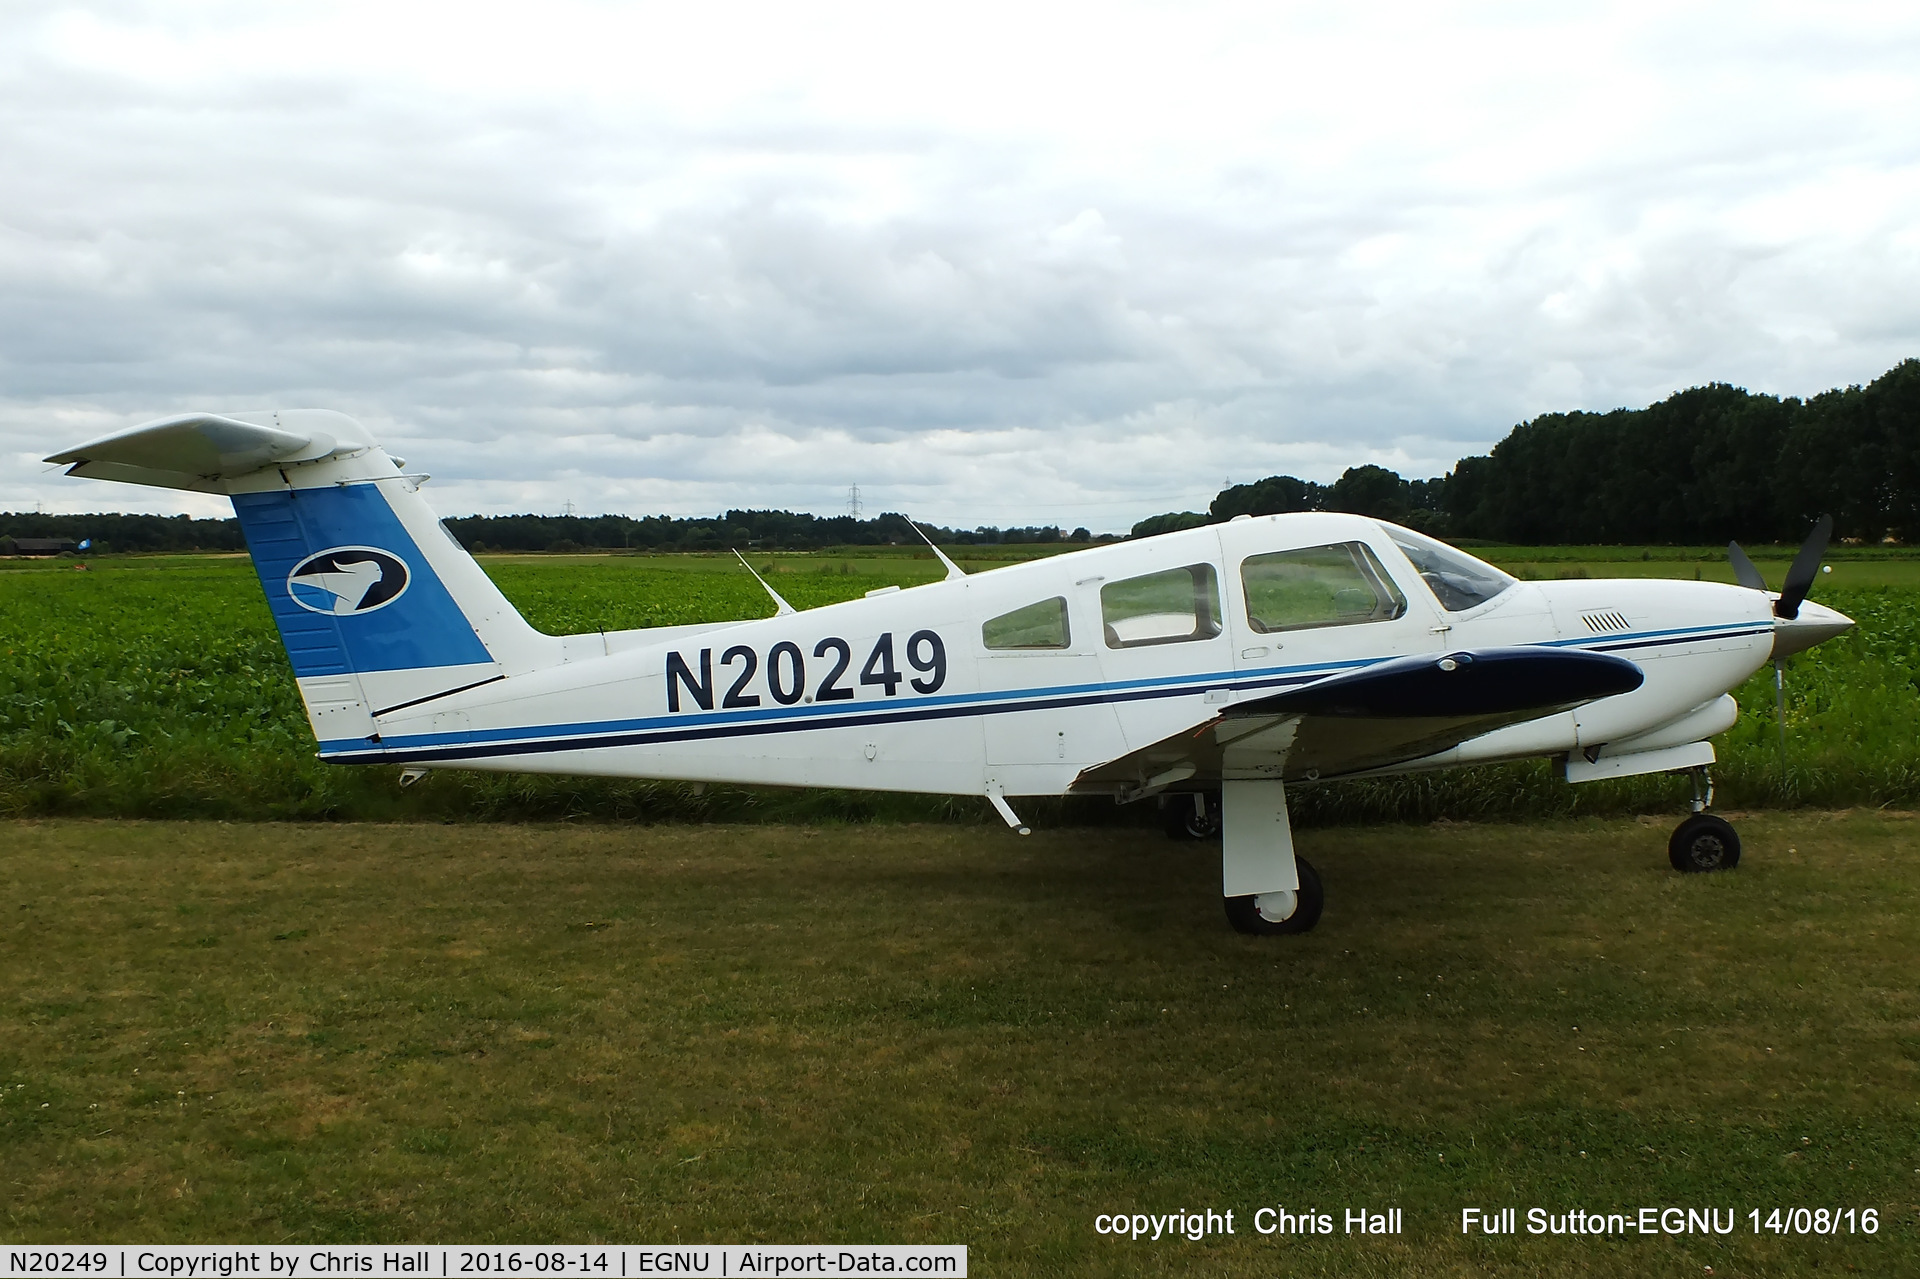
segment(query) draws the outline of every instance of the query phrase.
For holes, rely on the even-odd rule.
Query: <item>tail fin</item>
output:
[[[230,494],[275,622],[283,639],[323,755],[379,743],[377,716],[562,660],[558,640],[533,631],[417,493],[422,477],[406,475],[351,417],[316,410],[227,416],[195,415],[150,423],[47,459],[74,463],[69,473]]]

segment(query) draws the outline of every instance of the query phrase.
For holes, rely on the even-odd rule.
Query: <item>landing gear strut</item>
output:
[[[1738,864],[1741,853],[1741,843],[1737,833],[1729,822],[1706,811],[1712,801],[1713,789],[1711,780],[1704,767],[1693,770],[1695,794],[1692,804],[1693,813],[1676,828],[1669,840],[1669,862],[1675,870],[1684,873],[1701,873],[1733,869]]]
[[[1318,923],[1324,903],[1323,887],[1315,868],[1295,854],[1283,787],[1279,779],[1223,781],[1220,800],[1224,908],[1232,927],[1245,934],[1265,935],[1306,933]]]

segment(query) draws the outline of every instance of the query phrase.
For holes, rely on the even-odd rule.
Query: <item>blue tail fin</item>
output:
[[[493,663],[492,655],[376,485],[358,484],[233,495],[233,502],[269,604],[298,678]]]
[[[383,454],[387,476],[237,492],[232,499],[273,616],[280,631],[324,755],[364,750],[379,741],[380,717],[560,660],[556,640],[533,631],[433,514],[408,478],[393,474]]]

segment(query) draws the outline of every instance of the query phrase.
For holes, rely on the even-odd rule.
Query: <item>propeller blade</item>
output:
[[[1829,514],[1821,517],[1814,529],[1795,557],[1784,581],[1780,598],[1776,601],[1774,609],[1776,616],[1790,620],[1797,618],[1800,605],[1805,598],[1817,574],[1832,531],[1833,521]]]
[[[1730,541],[1728,545],[1728,554],[1737,581],[1742,586],[1763,592],[1767,589],[1764,578],[1737,542]]]

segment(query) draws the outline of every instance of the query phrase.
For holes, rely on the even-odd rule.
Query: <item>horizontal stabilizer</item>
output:
[[[46,462],[72,465],[68,474],[178,488],[206,489],[223,479],[243,475],[271,465],[310,461],[369,447],[372,442],[358,422],[343,414],[322,410],[284,410],[227,416],[201,413],[163,418],[96,439],[46,458]]]

